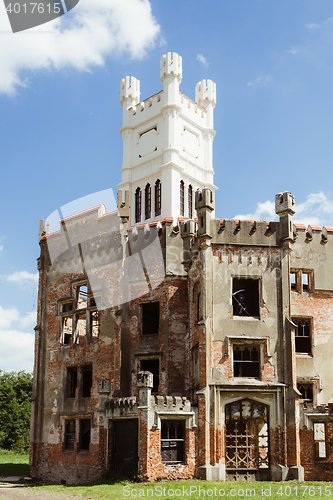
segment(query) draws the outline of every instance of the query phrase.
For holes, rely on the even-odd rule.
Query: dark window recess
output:
[[[77,367],[67,367],[67,393],[66,391],[67,398],[75,398],[77,385]]]
[[[142,304],[142,314],[143,318],[142,323],[142,332],[144,335],[149,334],[157,334],[159,329],[159,302],[151,302]]]
[[[69,419],[71,420],[66,420],[65,425],[65,450],[74,451],[75,440],[76,434],[76,421],[73,419]]]
[[[70,344],[72,338],[72,334],[73,320],[72,316],[67,316],[62,318],[62,340],[63,344],[67,345]]]
[[[151,217],[151,188],[150,184],[147,184],[145,188],[145,219],[150,219]]]
[[[302,353],[311,354],[311,336],[310,319],[298,318],[293,318],[292,320],[297,326],[295,333],[295,347],[297,353]]]
[[[90,438],[90,433],[91,423],[90,419],[81,419],[80,422],[80,440],[79,442],[80,446],[80,450],[89,450]]]
[[[184,462],[184,452],[185,424],[184,420],[161,420],[161,451],[162,463],[171,464],[175,464]]]
[[[159,380],[159,359],[154,359],[150,360],[141,360],[140,365],[140,367],[142,371],[148,371],[152,373],[153,377],[153,384],[152,393],[154,394],[158,394]]]
[[[291,290],[297,290],[297,274],[295,272],[291,272],[290,275],[290,286]]]
[[[155,184],[155,216],[157,216],[161,215],[161,183],[159,179],[158,179]]]
[[[297,388],[301,393],[301,398],[303,401],[304,406],[307,407],[307,403],[313,403],[313,384],[307,383],[299,383],[297,384]]]
[[[135,221],[136,223],[141,221],[141,191],[139,187],[138,187],[135,192]]]
[[[82,397],[90,397],[91,395],[92,381],[92,367],[93,366],[90,365],[86,366],[82,366],[81,370],[82,386]]]
[[[233,303],[233,315],[236,316],[259,317],[259,280],[257,279],[233,278],[233,289],[232,293]]]
[[[234,345],[233,349],[234,367],[234,377],[247,377],[260,378],[259,348],[259,346],[247,345]]]
[[[184,183],[181,179],[180,184],[180,215],[183,216],[184,216]]]
[[[73,307],[72,303],[64,303],[62,306],[62,311],[63,313],[70,312],[71,312]]]
[[[190,219],[192,219],[193,213],[193,192],[191,184],[188,188],[188,215]]]

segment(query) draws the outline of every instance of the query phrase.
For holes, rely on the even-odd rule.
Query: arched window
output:
[[[180,215],[183,216],[184,216],[184,183],[182,179],[180,182]]]
[[[141,221],[141,189],[138,187],[135,192],[135,221],[136,223]]]
[[[158,179],[155,184],[155,216],[157,216],[161,215],[161,183],[159,179]]]
[[[189,185],[188,190],[188,216],[191,220],[192,219],[193,213],[193,190],[191,185]]]
[[[151,187],[149,183],[148,183],[145,188],[145,219],[150,219],[151,217]]]

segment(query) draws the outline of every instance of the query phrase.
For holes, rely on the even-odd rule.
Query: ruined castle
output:
[[[167,54],[161,57],[160,74],[163,90],[144,101],[140,97],[140,82],[132,77],[121,80],[120,100],[123,111],[123,160],[117,210],[109,213],[103,204],[60,220],[60,231],[50,232],[48,223],[40,223],[39,289],[32,405],[30,462],[32,476],[58,482],[77,483],[95,479],[105,472],[129,476],[137,473],[149,480],[199,477],[209,480],[333,480],[333,384],[332,365],[333,343],[333,228],[292,224],[296,207],[293,195],[285,191],[274,198],[278,221],[229,220],[215,217],[212,148],[214,136],[213,114],[216,101],[215,83],[203,80],[195,86],[195,101],[180,92],[183,59],[177,54]]]

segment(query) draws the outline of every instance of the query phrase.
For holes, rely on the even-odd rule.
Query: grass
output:
[[[20,454],[16,452],[5,450],[0,449],[0,477],[17,476],[29,476],[30,471],[29,462],[29,454]]]
[[[120,481],[115,483],[98,481],[89,485],[69,486],[52,485],[42,486],[30,486],[39,490],[44,490],[45,494],[55,492],[59,492],[80,498],[86,498],[100,500],[130,500],[139,499],[172,500],[183,499],[200,500],[204,499],[219,500],[230,499],[241,500],[245,499],[294,500],[304,499],[304,500],[328,498],[333,495],[333,486],[325,482],[313,482],[299,483],[292,481],[278,483],[268,482],[256,483],[224,482],[212,483],[196,480],[186,481],[163,481],[152,483],[132,483],[128,481]]]

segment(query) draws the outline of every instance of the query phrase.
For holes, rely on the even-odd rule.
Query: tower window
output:
[[[72,451],[74,451],[74,447],[76,438],[76,422],[74,419],[70,419],[65,421],[65,450]]]
[[[67,367],[67,389],[66,394],[67,398],[75,398],[77,385],[77,367]]]
[[[294,272],[290,272],[290,286],[291,290],[297,290],[297,274]]]
[[[188,188],[188,215],[191,220],[193,216],[193,190],[191,184]]]
[[[82,366],[81,370],[82,386],[82,397],[90,397],[91,395],[92,381],[92,365],[88,365],[86,366]]]
[[[142,304],[142,332],[145,336],[145,334],[158,334],[159,326],[159,302],[149,302]]]
[[[145,219],[150,219],[151,217],[151,188],[150,184],[147,184],[145,188]]]
[[[299,390],[301,394],[301,398],[303,402],[304,407],[307,407],[308,402],[309,403],[313,403],[313,384],[311,383],[297,383],[297,389]]]
[[[182,179],[180,182],[180,215],[183,216],[184,216],[184,183]]]
[[[161,449],[162,463],[171,464],[175,464],[184,462],[184,452],[185,424],[185,420],[161,420]]]
[[[148,371],[152,373],[153,377],[153,383],[152,394],[158,394],[159,380],[159,359],[148,359],[146,360],[141,360],[140,365],[141,372],[142,371]]]
[[[161,183],[159,179],[158,179],[155,184],[155,216],[157,216],[161,215]]]
[[[257,345],[248,344],[242,345],[236,344],[233,348],[234,373],[234,377],[245,377],[260,378],[260,367],[259,346]]]
[[[233,315],[236,316],[255,317],[259,317],[259,279],[239,278],[233,278],[233,291],[232,295],[233,301]]]
[[[311,354],[311,322],[309,318],[292,318],[292,320],[297,326],[295,333],[295,343],[296,353],[300,353]]]
[[[89,450],[90,438],[90,433],[91,423],[90,419],[81,419],[79,420],[80,424],[80,437],[79,444],[80,450]]]
[[[141,189],[138,187],[135,192],[135,221],[136,223],[141,221]]]

